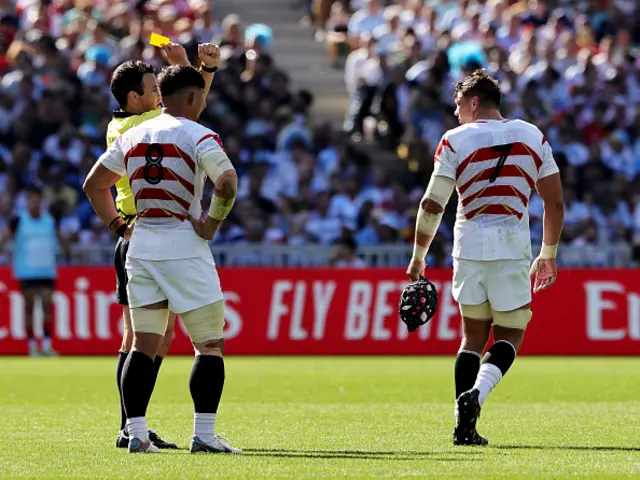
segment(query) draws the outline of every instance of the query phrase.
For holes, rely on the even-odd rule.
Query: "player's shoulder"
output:
[[[473,123],[464,124],[452,129],[446,131],[442,138],[442,143],[449,143],[450,145],[457,144],[462,141],[467,137],[472,134],[479,128],[479,124]]]
[[[547,140],[543,132],[535,125],[526,121],[519,119],[515,119],[513,120],[509,120],[508,124],[512,125],[528,135],[536,139],[536,143],[539,142],[543,144],[547,142]]]
[[[205,141],[209,139],[213,140],[216,143],[221,146],[220,138],[218,134],[209,128],[202,125],[197,122],[191,120],[185,119],[180,119],[183,125],[184,130],[188,133],[189,137],[193,142],[196,146]]]

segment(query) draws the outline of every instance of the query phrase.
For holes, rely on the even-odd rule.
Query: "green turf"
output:
[[[565,478],[579,476],[622,478],[640,478],[640,358],[520,358],[502,384],[492,394],[480,418],[479,431],[491,440],[488,448],[453,447],[450,443],[453,411],[452,394],[453,358],[334,358],[249,358],[231,357],[227,359],[227,383],[219,415],[217,433],[224,433],[233,445],[245,449],[245,457],[193,455],[184,450],[151,455],[131,455],[113,446],[119,418],[114,378],[115,358],[70,358],[48,359],[0,358],[0,478],[150,478],[154,479],[329,478],[530,478],[534,477]],[[163,366],[149,411],[149,423],[166,438],[187,447],[192,428],[192,408],[188,390],[189,358],[169,357]]]

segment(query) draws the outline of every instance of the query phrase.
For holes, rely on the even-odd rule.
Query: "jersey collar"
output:
[[[117,110],[113,111],[113,117],[116,118],[127,118],[133,116],[137,115],[136,114],[128,112],[121,110]]]

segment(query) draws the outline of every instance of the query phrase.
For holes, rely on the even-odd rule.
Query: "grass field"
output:
[[[151,478],[155,479],[202,478],[231,479],[254,478],[558,478],[579,477],[640,478],[640,358],[520,358],[486,403],[478,430],[491,441],[488,448],[453,447],[450,442],[453,416],[452,387],[453,358],[360,358],[251,358],[231,357],[227,359],[227,383],[218,417],[217,433],[223,433],[233,445],[245,449],[244,457],[191,455],[185,449],[153,455],[131,455],[113,446],[119,420],[114,376],[115,358],[64,358],[50,359],[0,358],[0,478]],[[165,438],[187,448],[192,430],[192,406],[188,391],[189,358],[169,357],[163,366],[149,410],[149,424]]]

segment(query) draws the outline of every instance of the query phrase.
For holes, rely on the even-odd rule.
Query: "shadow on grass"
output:
[[[413,461],[423,459],[431,459],[435,461],[460,461],[477,460],[469,458],[454,458],[459,453],[475,455],[482,454],[478,451],[467,450],[454,452],[399,451],[371,451],[349,450],[304,450],[282,449],[245,449],[244,454],[250,456],[262,456],[292,458],[342,459],[381,460],[390,461]]]
[[[513,450],[557,450],[590,451],[595,452],[599,451],[624,452],[640,452],[640,447],[609,446],[556,446],[528,445],[497,445],[492,447],[496,449]]]

